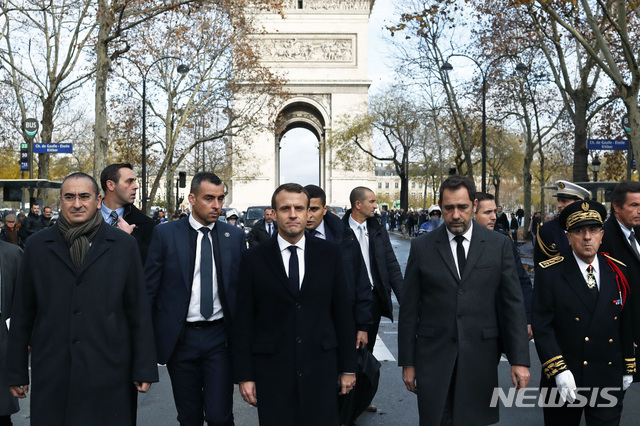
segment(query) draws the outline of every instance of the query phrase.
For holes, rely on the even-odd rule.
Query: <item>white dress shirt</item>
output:
[[[325,223],[323,219],[322,221],[314,231],[316,231],[317,235],[316,233],[315,237],[320,238],[325,240],[327,239],[326,236]]]
[[[104,202],[102,202],[101,205],[101,213],[103,218],[108,224],[112,224],[112,220],[110,216],[110,215],[112,211],[111,209],[105,206]],[[115,210],[119,217],[121,217],[124,213],[124,206]]]
[[[221,302],[218,293],[218,286],[215,259],[213,261],[213,315],[209,318],[204,318],[200,312],[201,286],[200,270],[201,256],[201,244],[204,234],[198,230],[204,226],[195,220],[191,214],[188,218],[191,227],[197,231],[196,249],[194,269],[189,307],[187,317],[187,322],[205,321],[206,320],[211,321],[223,318],[223,314]],[[211,233],[214,229],[215,221],[207,226],[210,230],[207,236],[211,242],[211,246],[213,250],[213,243],[211,240]]]
[[[289,276],[289,262],[291,255],[291,251],[287,248],[294,245],[297,249],[298,260],[299,270],[299,289],[301,286],[304,278],[305,270],[305,252],[306,240],[304,234],[302,237],[296,244],[291,244],[285,240],[278,234],[277,239],[283,262],[285,271],[287,276]]]
[[[457,254],[457,241],[454,239],[456,235],[452,233],[446,228],[452,254],[456,268],[459,273],[459,277],[461,278],[459,269]],[[470,241],[472,234],[473,224],[472,220],[469,229],[462,235],[464,239],[462,243],[465,251],[465,258],[468,258],[469,251],[470,245]]]
[[[631,243],[629,239],[631,232],[631,230],[630,230],[623,225],[620,221],[616,219],[625,237],[625,239],[631,246]],[[640,247],[638,244],[638,238],[640,238],[640,236],[636,235],[635,234],[636,241],[635,246],[636,244],[636,251],[640,253]]]

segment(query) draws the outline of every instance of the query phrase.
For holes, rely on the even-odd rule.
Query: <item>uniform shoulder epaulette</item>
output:
[[[625,267],[627,266],[627,265],[620,261],[606,254],[603,254],[604,257],[609,259]]]
[[[564,256],[557,256],[550,259],[543,261],[538,264],[543,269],[561,262],[564,260]]]

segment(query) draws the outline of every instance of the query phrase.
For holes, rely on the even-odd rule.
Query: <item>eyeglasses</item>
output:
[[[93,197],[93,195],[88,193],[82,193],[77,195],[73,194],[65,194],[62,196],[62,200],[67,203],[71,203],[75,202],[76,199],[78,199],[82,202],[86,202],[90,201]]]
[[[602,231],[602,228],[597,226],[593,226],[589,227],[585,226],[570,231],[568,232],[574,233],[573,234],[581,236],[588,232],[589,234],[593,235],[597,234]]]

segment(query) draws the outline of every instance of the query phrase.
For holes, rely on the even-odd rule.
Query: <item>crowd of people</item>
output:
[[[272,193],[271,204],[247,236],[237,225],[238,211],[227,210],[227,222],[220,220],[226,195],[224,183],[214,173],[197,173],[190,184],[188,215],[169,222],[161,213],[151,219],[133,205],[139,185],[131,164],[111,164],[102,171],[99,184],[87,173],[72,173],[61,182],[59,219],[52,225],[51,210],[34,204],[19,230],[34,230],[23,240],[0,241],[0,312],[8,327],[0,329],[0,426],[8,424],[32,385],[30,424],[37,426],[135,426],[138,395],[159,380],[157,364],[166,364],[180,425],[234,425],[233,404],[234,383],[245,402],[257,408],[260,426],[308,426],[353,425],[363,410],[374,411],[371,392],[358,410],[346,409],[365,382],[359,365],[372,355],[382,316],[394,320],[392,292],[400,303],[398,322],[398,359],[406,389],[417,394],[420,425],[482,425],[498,422],[498,406],[491,403],[498,381],[498,363],[503,353],[511,366],[511,379],[515,389],[524,389],[530,381],[529,341],[534,337],[542,368],[545,425],[579,425],[583,414],[588,424],[618,425],[625,393],[636,373],[635,342],[640,342],[640,298],[633,293],[640,277],[640,247],[634,233],[640,232],[640,182],[623,181],[613,190],[611,215],[582,188],[565,180],[557,182],[558,215],[537,227],[535,287],[523,266],[513,232],[522,223],[517,211],[510,221],[491,195],[477,192],[471,179],[452,175],[440,185],[439,203],[422,212],[379,211],[375,193],[367,187],[352,188],[349,208],[342,218],[330,212],[324,190],[316,185],[283,184]],[[387,231],[399,228],[413,237],[404,278]],[[587,404],[572,403],[585,398],[580,392],[590,392]],[[18,218],[5,216],[5,226]]]

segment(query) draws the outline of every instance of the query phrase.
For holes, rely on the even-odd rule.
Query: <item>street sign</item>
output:
[[[20,170],[23,171],[28,171],[29,169],[29,162],[27,161],[28,162],[21,161],[20,164]]]
[[[22,142],[20,145],[20,158],[19,162],[21,171],[28,171],[30,162],[29,146],[30,144],[26,142]]]
[[[49,144],[35,143],[33,147],[33,153],[72,153],[72,144],[68,143],[51,143]]]
[[[587,144],[587,148],[590,150],[627,150],[627,139],[588,139]]]
[[[630,128],[630,122],[628,112],[626,115],[625,113],[622,119],[622,126],[624,130],[628,133],[630,133],[631,129]]]
[[[24,124],[24,129],[25,133],[28,137],[32,138],[37,134],[39,126],[38,120],[34,118],[26,118]]]

